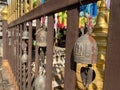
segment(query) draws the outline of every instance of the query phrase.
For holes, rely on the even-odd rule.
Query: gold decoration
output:
[[[7,20],[8,14],[8,7],[6,5],[1,12],[2,18],[2,20]]]

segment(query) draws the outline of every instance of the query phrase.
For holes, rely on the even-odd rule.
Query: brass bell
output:
[[[79,63],[88,64],[95,64],[97,61],[97,57],[98,51],[97,44],[93,37],[87,32],[85,35],[83,31],[85,30],[81,30],[82,32],[82,36],[78,38],[76,42],[75,41],[74,50],[74,58],[75,62]]]
[[[21,59],[23,64],[27,62],[28,58],[27,51],[25,49],[24,51]]]
[[[43,26],[37,30],[36,35],[36,37],[37,45],[41,47],[46,47],[47,43],[46,39],[47,33],[46,29],[47,29],[45,25]]]
[[[26,29],[23,33],[22,39],[29,39],[29,33]]]

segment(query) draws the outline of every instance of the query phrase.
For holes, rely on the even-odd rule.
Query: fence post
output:
[[[31,79],[32,81],[31,76],[31,68],[32,54],[32,21],[29,21],[29,42],[28,46],[29,44],[28,49],[28,90],[31,90]]]
[[[35,77],[37,77],[39,69],[39,63],[38,56],[39,58],[38,51],[39,47],[36,45],[35,52]],[[39,29],[40,25],[40,19],[38,19],[40,18],[36,19],[36,33],[38,29]]]
[[[120,5],[120,1],[118,0],[111,0],[110,16],[110,20],[108,34],[107,49],[106,56],[105,71],[104,86],[104,90],[120,90],[120,84],[119,86],[120,78],[120,68],[119,70],[120,66],[120,45],[119,47],[120,43],[120,11],[119,13]]]
[[[73,6],[70,10],[67,11],[68,18],[67,19],[67,27],[66,42],[66,50],[65,65],[65,76],[64,80],[65,80],[64,90],[75,90],[76,82],[76,64],[73,59],[72,53],[73,47],[75,42],[78,37],[78,29],[79,15],[79,11],[77,6]]]
[[[51,16],[48,16],[48,23],[47,36],[47,45],[46,58],[46,89],[44,90],[52,90],[52,70],[53,56],[53,40],[54,36],[53,38],[54,34],[54,20],[53,15],[49,15]]]
[[[23,24],[20,24],[20,43],[19,41],[20,48],[19,46],[20,54],[19,58],[20,62],[20,82],[19,89],[22,90],[23,90],[22,83],[23,82],[22,79],[22,64],[21,60],[22,54],[22,48],[21,50],[22,46],[22,32]]]
[[[6,34],[7,26],[7,20],[3,20],[2,22],[3,34],[3,60],[7,60],[7,32]]]

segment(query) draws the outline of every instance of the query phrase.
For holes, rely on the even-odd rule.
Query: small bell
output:
[[[22,39],[29,39],[29,34],[27,30],[26,29],[23,33]]]
[[[75,42],[74,49],[74,58],[75,62],[79,63],[88,64],[95,64],[97,61],[97,54],[98,54],[97,50],[98,50],[96,41],[94,39],[88,32],[85,34],[83,32],[85,31],[81,30],[82,31],[82,36],[76,40],[78,41]],[[89,28],[84,28],[87,29]]]
[[[37,38],[36,42],[37,40],[37,45],[41,47],[46,47],[47,42],[46,39],[47,33],[46,29],[47,29],[45,25],[43,26],[37,30],[36,35],[36,40]]]
[[[46,76],[45,75],[45,71],[44,67],[40,66],[39,69],[39,75],[36,77],[35,82],[35,90],[45,90],[45,80]]]
[[[27,62],[28,58],[27,51],[25,49],[24,51],[21,59],[23,64]]]

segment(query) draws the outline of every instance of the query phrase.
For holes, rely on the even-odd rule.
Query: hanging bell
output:
[[[76,42],[75,41],[74,50],[74,58],[75,62],[79,63],[88,64],[95,64],[97,61],[97,57],[98,51],[97,44],[93,37],[87,32],[85,35],[82,29],[81,32],[82,30],[82,36],[78,38]]]
[[[45,75],[45,71],[44,67],[40,66],[39,69],[39,75],[36,77],[35,82],[35,90],[45,90],[45,82],[46,76]]]
[[[27,62],[28,58],[27,51],[25,49],[24,51],[21,59],[23,64]]]
[[[25,39],[23,40],[28,39],[29,39],[29,34],[27,30],[26,29],[23,33],[22,39]]]
[[[36,37],[37,45],[41,47],[46,47],[47,42],[46,39],[47,33],[46,29],[47,29],[45,25],[43,26],[37,30],[36,35]]]

